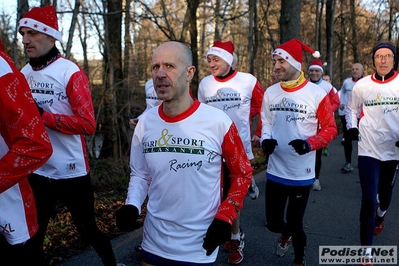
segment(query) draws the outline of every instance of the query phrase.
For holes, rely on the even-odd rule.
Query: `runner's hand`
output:
[[[223,244],[227,241],[231,239],[231,226],[229,223],[219,219],[215,218],[209,227],[207,231],[206,235],[204,239],[203,248],[207,251],[206,254],[208,256],[212,254],[219,245]]]
[[[122,231],[132,231],[141,227],[137,220],[139,214],[138,210],[135,206],[131,205],[125,205],[116,211],[116,224],[118,228]]]
[[[272,154],[276,146],[278,146],[277,140],[273,139],[266,139],[262,141],[262,149],[265,155],[269,155]]]
[[[299,155],[303,155],[309,152],[310,150],[310,146],[308,142],[304,140],[300,139],[295,139],[288,143],[288,144],[292,146]]]

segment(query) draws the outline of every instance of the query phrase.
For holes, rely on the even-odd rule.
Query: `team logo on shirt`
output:
[[[241,95],[240,93],[233,90],[233,91],[225,91],[228,90],[232,90],[231,88],[221,88],[223,89],[219,89],[214,96],[211,96],[205,97],[205,102],[208,104],[214,102],[237,101],[241,101]]]
[[[174,135],[169,134],[168,129],[162,129],[160,136],[157,140],[143,142],[143,153],[165,152],[178,153],[198,154],[203,155],[204,153],[204,148],[203,146],[205,142],[204,140],[187,138],[188,137],[181,137]]]
[[[371,100],[368,100],[364,101],[364,105],[367,106],[378,106],[383,105],[387,107],[383,108],[383,113],[386,114],[393,113],[397,113],[399,110],[399,97],[393,96],[384,96],[380,94],[377,94],[375,99]]]
[[[43,94],[48,94],[53,95],[54,93],[54,83],[39,81],[35,80],[33,76],[29,76],[27,80],[32,93]]]
[[[198,139],[184,137],[180,137],[169,133],[168,129],[163,129],[161,133],[159,138],[153,141],[147,141],[143,142],[143,153],[156,153],[160,152],[175,153],[182,153],[196,155],[205,155],[205,151],[204,145],[206,141]],[[202,160],[194,161],[187,158],[183,161],[176,158],[168,160],[169,166],[169,170],[176,172],[182,169],[189,168],[193,168],[197,170],[200,170],[202,166]],[[213,152],[208,152],[206,155],[208,158],[208,162],[212,161],[217,155]]]
[[[286,111],[295,112],[303,114],[307,114],[307,105],[302,103],[298,103],[291,100],[292,99],[283,98],[280,102],[276,103],[271,103],[269,107],[270,109],[270,111]]]
[[[398,105],[399,103],[399,97],[393,96],[384,96],[379,93],[380,94],[377,94],[375,99],[371,100],[365,100],[364,103],[365,106],[369,106],[384,105]]]
[[[205,103],[211,105],[214,103],[224,102],[226,103],[221,106],[217,108],[221,109],[225,112],[227,112],[231,109],[240,109],[242,100],[241,98],[241,94],[231,88],[222,88],[218,90],[214,96],[209,96],[205,97]],[[248,101],[244,99],[242,103],[244,104]],[[247,100],[250,101],[250,99]]]
[[[70,171],[76,170],[76,164],[74,163],[71,163],[67,164],[67,165],[66,169]]]

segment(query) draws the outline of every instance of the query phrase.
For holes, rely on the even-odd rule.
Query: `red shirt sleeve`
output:
[[[225,160],[226,164],[230,171],[231,183],[230,189],[226,198],[219,207],[215,218],[217,218],[232,224],[237,217],[237,213],[243,206],[243,202],[251,182],[253,169],[247,156],[237,129],[233,122],[229,130],[226,134],[222,146],[222,156]]]
[[[260,115],[263,98],[264,92],[264,90],[259,81],[257,81],[252,93],[251,103],[250,118],[250,119],[252,125],[253,118],[257,115],[259,115],[258,124],[256,129],[254,133],[255,136],[261,137],[261,134],[262,122],[260,118]]]
[[[91,135],[95,133],[96,124],[95,120],[94,111],[90,89],[90,85],[87,77],[82,70],[75,73],[71,76],[66,88],[66,93],[68,96],[68,100],[72,109],[73,115],[59,114],[54,114],[44,111],[42,118],[45,125],[49,128],[67,134],[72,134]]]
[[[307,139],[307,140],[311,147],[311,150],[317,150],[327,146],[337,135],[338,133],[334,115],[331,106],[328,95],[326,95],[319,105],[317,111],[317,116],[319,123],[319,129],[316,135]]]
[[[329,93],[329,99],[331,104],[331,108],[334,113],[337,109],[338,109],[340,104],[340,100],[339,95],[337,91],[333,86]]]
[[[8,149],[7,153],[0,159],[0,194],[19,182],[44,164],[52,154],[52,148],[49,137],[41,120],[40,115],[25,78],[14,66],[13,69],[14,73],[9,73],[1,77],[0,80],[2,87],[0,91],[0,132]]]

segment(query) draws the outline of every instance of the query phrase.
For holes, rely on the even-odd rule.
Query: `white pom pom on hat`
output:
[[[320,52],[318,51],[314,51],[316,52],[312,53],[312,56],[315,58],[320,58]]]

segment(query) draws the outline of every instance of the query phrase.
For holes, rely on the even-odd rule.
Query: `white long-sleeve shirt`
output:
[[[236,217],[237,210],[241,208],[252,177],[252,169],[235,125],[225,113],[215,108],[195,101],[193,105],[185,112],[175,117],[169,117],[164,114],[161,106],[152,108],[143,114],[135,129],[131,146],[130,166],[131,170],[130,179],[126,204],[135,205],[139,210],[148,193],[147,215],[145,220],[142,246],[144,250],[165,258],[181,261],[204,263],[214,262],[218,252],[217,248],[211,256],[206,256],[205,251],[202,246],[207,229],[215,217],[232,224]],[[231,186],[226,200],[222,201],[222,163],[224,159],[231,173]],[[231,202],[235,202],[239,205],[234,206]]]
[[[399,160],[399,149],[394,145],[399,139],[399,79],[398,72],[395,71],[395,74],[384,82],[375,78],[374,74],[365,77],[358,81],[353,88],[351,96],[348,105],[348,111],[346,114],[347,128],[359,128],[358,155],[372,157],[382,161],[393,160]],[[363,108],[360,114],[359,124],[357,127],[357,115],[359,107]]]

